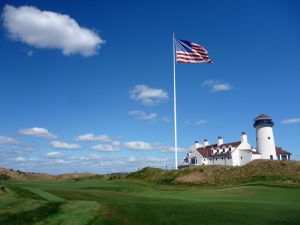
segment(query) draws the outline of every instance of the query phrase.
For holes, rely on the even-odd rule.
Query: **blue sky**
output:
[[[181,151],[179,159],[183,158],[185,149],[192,145],[195,140],[209,139],[210,143],[214,143],[219,135],[227,142],[239,140],[241,131],[246,131],[251,144],[255,147],[255,131],[252,125],[254,117],[262,113],[270,115],[275,123],[274,132],[276,144],[291,152],[294,159],[300,159],[300,154],[297,140],[300,132],[299,81],[300,65],[299,61],[300,43],[300,5],[298,1],[184,1],[162,1],[92,1],[88,3],[80,1],[29,1],[1,1],[0,70],[0,166],[38,172],[62,173],[77,171],[87,171],[103,173],[122,171],[133,171],[144,166],[169,167],[174,166],[173,145],[173,106],[172,33],[176,32],[178,38],[195,42],[204,46],[215,64],[177,64],[177,90],[178,140]]]

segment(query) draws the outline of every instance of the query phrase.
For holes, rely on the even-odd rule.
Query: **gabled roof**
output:
[[[211,151],[212,148],[215,149],[219,148],[220,149],[232,147],[235,148],[237,147],[242,143],[240,142],[241,141],[237,142],[226,143],[219,146],[217,144],[209,145],[205,147],[198,148],[195,150],[205,158],[213,157],[217,157],[230,156],[231,154],[232,153],[228,151],[224,153],[222,151],[219,153],[212,154]]]
[[[263,114],[259,115],[259,116],[255,118],[255,122],[256,120],[265,119],[271,119],[271,117],[269,117],[269,116],[265,114]]]
[[[286,154],[290,155],[292,154],[284,150],[280,147],[276,147],[276,154]]]

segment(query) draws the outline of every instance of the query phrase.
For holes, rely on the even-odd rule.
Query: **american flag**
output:
[[[213,63],[213,61],[209,58],[208,53],[203,47],[195,43],[183,40],[176,40],[176,62],[183,63]]]

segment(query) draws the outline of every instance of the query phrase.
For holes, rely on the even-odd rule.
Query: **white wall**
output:
[[[261,154],[261,158],[264,159],[270,159],[270,155],[274,156],[273,157],[273,161],[277,159],[276,153],[275,144],[272,127],[266,126],[257,126],[256,130],[257,144],[257,151]]]
[[[240,164],[240,155],[238,149],[234,149],[236,150],[233,150],[231,155],[232,157],[232,165],[235,166],[239,166]]]
[[[244,150],[248,149],[246,150],[251,150],[251,145],[247,142],[241,142],[241,143],[238,147],[238,149],[246,149]]]
[[[252,158],[251,159],[252,161],[257,159],[261,159],[261,155],[259,154],[252,154]]]
[[[208,140],[204,140],[203,146],[205,147],[209,145],[209,144]]]
[[[222,138],[220,137],[218,137],[217,142],[217,146],[219,146],[223,144],[224,142]]]
[[[248,151],[243,150],[239,150],[240,159],[240,163],[239,165],[241,166],[246,164],[250,162],[251,162],[252,158],[252,153]]]
[[[193,151],[192,152],[189,157],[189,163],[191,166],[191,158],[192,158],[196,157],[197,159],[197,164],[195,165],[202,165],[203,163],[203,157],[195,150]]]
[[[230,166],[232,165],[232,161],[231,157],[229,157],[231,159],[228,159],[228,157],[224,157],[223,155],[223,157],[211,158],[208,159],[208,165],[226,165]]]

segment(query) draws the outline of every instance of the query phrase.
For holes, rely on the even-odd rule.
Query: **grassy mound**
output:
[[[8,169],[4,168],[0,168],[0,180],[6,180],[10,179],[21,180],[34,180],[55,181],[75,181],[73,182],[84,180],[90,180],[88,179],[95,180],[102,180],[104,176],[104,175],[95,174],[91,173],[71,173],[67,174],[53,175],[45,173],[39,173],[25,172],[18,170]]]
[[[260,160],[256,160],[242,167],[221,166],[200,166],[174,171],[166,171],[161,169],[151,168],[148,167],[127,176],[128,178],[164,184],[181,184],[204,185],[232,185],[248,183],[257,183],[261,182],[279,184],[300,184],[300,161],[282,161]]]

